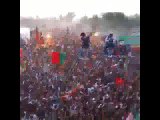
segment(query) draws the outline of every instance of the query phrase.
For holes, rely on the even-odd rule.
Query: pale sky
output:
[[[69,12],[74,12],[76,15],[76,19],[86,15],[89,17],[90,17],[95,14],[100,15],[105,12],[123,12],[127,15],[133,15],[137,13],[140,14],[140,0],[20,0],[20,16],[27,17],[32,17],[39,16],[40,18],[45,17],[59,17],[60,14],[65,15]]]

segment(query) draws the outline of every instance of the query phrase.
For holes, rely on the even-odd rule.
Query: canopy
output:
[[[119,41],[124,41],[124,44],[136,45],[140,45],[140,36],[119,36]]]

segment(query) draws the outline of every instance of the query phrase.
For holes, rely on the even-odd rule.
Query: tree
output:
[[[64,18],[61,14],[59,17],[59,18],[61,22]]]
[[[128,18],[128,22],[127,26],[131,28],[133,27],[140,26],[140,16],[138,14],[134,14],[136,15],[130,16]]]
[[[103,13],[102,16],[102,24],[104,31],[107,31],[108,28],[110,28],[113,18],[113,14],[111,13]]]
[[[89,18],[86,16],[85,16],[80,19],[80,23],[85,24],[89,24]]]
[[[73,18],[75,17],[75,13],[73,12],[68,12],[68,13],[65,18],[66,18],[67,23],[68,22],[72,22]]]
[[[108,12],[110,13],[105,13],[102,15],[102,19],[111,27],[115,28],[117,26],[123,26],[123,24],[124,24],[126,20],[126,15],[125,17],[124,13],[118,12]]]
[[[99,17],[97,15],[93,15],[93,16],[90,20],[90,24],[92,28],[92,31],[97,31],[97,30],[99,26]]]

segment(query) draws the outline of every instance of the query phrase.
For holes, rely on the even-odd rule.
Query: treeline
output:
[[[108,12],[110,13],[106,13],[102,14],[102,17],[97,17],[99,16],[95,15],[91,18],[89,18],[86,16],[85,15],[82,19],[81,17],[81,21],[80,19],[81,23],[88,24],[91,26],[92,26],[93,30],[94,29],[98,28],[97,29],[100,27],[105,31],[108,29],[106,28],[114,28],[112,29],[119,27],[132,28],[138,26],[140,26],[140,16],[138,15],[131,16],[127,16],[123,13],[119,12]]]
[[[105,32],[111,31],[118,32],[123,31],[124,33],[128,31],[133,28],[139,28],[140,26],[140,15],[137,14],[132,16],[126,16],[124,13],[120,12],[106,12],[108,13],[104,13],[100,16],[96,15],[94,15],[91,17],[90,18],[86,16],[82,17],[79,21],[79,23],[83,24],[83,26],[85,25],[90,27],[92,31],[96,31]],[[70,25],[72,23],[73,26],[73,20],[75,16],[76,16],[74,12],[69,12],[68,14],[64,16],[60,15],[59,18],[53,18],[45,19],[41,19],[37,17],[37,19],[29,18],[28,19],[26,18],[21,20],[21,24],[22,26],[35,27],[35,25],[41,25],[41,27],[46,27],[46,28],[50,26],[54,27],[54,26],[65,22],[66,25]]]
[[[37,15],[36,19],[35,19],[31,17],[29,18],[21,17],[20,24],[22,27],[28,27],[33,28],[37,26],[40,28],[48,28],[61,27],[60,24],[64,25],[65,22],[66,26],[71,24],[75,16],[75,13],[71,12],[68,13],[68,14],[64,16],[60,15],[59,18],[53,17],[55,18],[39,18]]]

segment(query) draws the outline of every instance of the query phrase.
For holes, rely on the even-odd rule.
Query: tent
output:
[[[118,42],[119,41],[123,41],[124,44],[135,45],[140,45],[140,36],[119,36]]]

